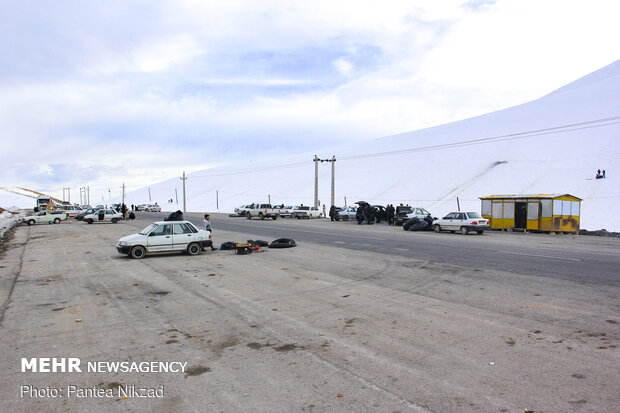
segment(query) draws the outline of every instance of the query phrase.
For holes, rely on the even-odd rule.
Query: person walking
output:
[[[332,222],[335,220],[335,213],[336,215],[335,209],[336,209],[334,205],[333,204],[330,208],[329,213],[330,218]]]
[[[204,216],[203,225],[203,229],[212,233],[212,226],[210,222],[210,216],[209,214],[205,214]],[[212,250],[216,250],[212,242],[211,249]]]

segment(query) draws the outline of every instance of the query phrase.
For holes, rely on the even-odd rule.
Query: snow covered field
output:
[[[359,199],[381,204],[407,204],[424,207],[437,217],[456,209],[458,196],[462,210],[480,211],[479,196],[505,194],[537,194],[566,193],[582,198],[581,229],[620,231],[620,220],[615,218],[620,196],[618,180],[620,152],[620,60],[608,66],[534,101],[477,117],[418,131],[380,138],[316,153],[322,160],[336,156],[336,205],[352,204]],[[227,212],[240,205],[255,202],[263,202],[312,205],[314,190],[314,153],[304,153],[276,159],[262,159],[251,161],[231,161],[229,165],[187,174],[187,211]],[[149,189],[152,203],[157,201],[164,210],[182,209],[182,181],[176,177],[127,193],[126,204],[149,203]],[[329,208],[330,198],[331,164],[322,162],[319,166],[319,200]],[[0,191],[0,204],[31,206],[34,201]],[[594,179],[597,169],[606,169],[607,179]]]

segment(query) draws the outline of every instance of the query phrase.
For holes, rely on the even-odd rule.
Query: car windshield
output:
[[[149,233],[155,228],[159,225],[156,224],[155,223],[151,224],[147,227],[141,231],[138,233],[142,235],[146,235]]]
[[[469,217],[470,218],[482,218],[482,217],[479,213],[475,212],[467,212],[467,214]]]
[[[396,213],[400,213],[409,214],[413,212],[413,210],[411,207],[403,206],[399,206],[397,207],[396,208]]]

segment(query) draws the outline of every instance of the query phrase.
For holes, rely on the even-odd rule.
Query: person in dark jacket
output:
[[[336,217],[336,209],[334,205],[333,205],[330,207],[329,214],[331,221],[334,221]]]
[[[395,210],[392,204],[388,204],[387,208],[386,209],[388,221],[388,225],[394,225],[394,218]]]
[[[356,218],[359,226],[364,220],[364,209],[362,205],[360,204],[357,209],[356,214]]]
[[[375,218],[374,209],[371,205],[367,204],[364,210],[366,221],[367,224],[372,224],[375,222]]]

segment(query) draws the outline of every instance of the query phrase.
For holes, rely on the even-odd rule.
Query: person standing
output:
[[[330,208],[329,214],[331,221],[334,221],[335,219],[335,207],[333,204]]]
[[[203,223],[203,228],[204,230],[209,232],[212,233],[212,227],[210,221],[210,215],[205,213]],[[211,249],[211,250],[215,250],[215,248],[212,242]]]
[[[323,217],[327,218],[325,217],[327,217],[326,212],[326,206],[327,205],[323,204]],[[330,217],[331,215],[331,207],[330,209]]]

